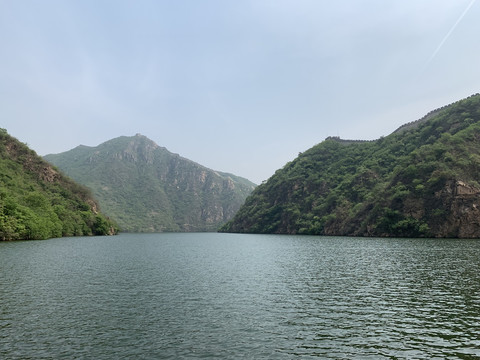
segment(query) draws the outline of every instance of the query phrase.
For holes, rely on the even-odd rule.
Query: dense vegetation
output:
[[[248,180],[229,174],[216,172],[168,151],[144,136],[138,134],[132,137],[123,136],[106,142],[96,147],[81,146],[64,153],[46,156],[45,159],[56,165],[74,179],[90,188],[107,214],[116,220],[123,231],[132,232],[195,231],[213,231],[233,217],[255,186]]]
[[[9,135],[5,129],[0,129],[0,240],[41,239],[64,236],[101,235],[111,234],[117,231],[115,224],[99,212],[97,204],[93,199],[89,190],[64,176],[25,145]]]
[[[428,118],[400,129],[388,136],[372,142],[346,141],[334,138],[329,138],[305,152],[279,170],[265,183],[256,188],[232,221],[226,224],[220,231],[235,232],[308,234],[367,236],[437,237],[480,237],[480,96],[478,94],[433,112]]]

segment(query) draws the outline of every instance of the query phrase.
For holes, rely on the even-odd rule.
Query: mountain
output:
[[[57,166],[74,179],[90,188],[107,214],[116,220],[123,231],[132,232],[195,231],[213,231],[233,217],[255,186],[251,181],[233,175],[214,171],[170,152],[144,136],[138,134],[132,137],[125,136],[113,139],[95,147],[79,146],[69,151],[60,154],[44,156],[46,160]]]
[[[117,233],[117,227],[114,223],[99,212],[99,208],[88,189],[76,183],[55,169],[24,144],[9,135],[5,129],[0,129],[0,240],[42,239],[65,236],[104,235]]]
[[[256,188],[233,219],[219,231],[232,232],[335,235],[355,236],[436,237],[480,238],[480,94],[468,98],[433,111],[418,121],[406,124],[388,136],[372,141],[353,141],[330,137],[302,154],[279,170],[266,182]]]

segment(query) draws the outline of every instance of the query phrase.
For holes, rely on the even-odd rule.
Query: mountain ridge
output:
[[[254,190],[234,218],[223,227],[220,231],[235,232],[364,236],[429,237],[480,237],[480,146],[480,95],[475,94],[467,98],[433,111],[417,121],[406,124],[389,135],[373,141],[354,141],[331,137],[300,154]]]
[[[121,136],[102,143],[94,147],[77,147],[61,154],[50,154],[43,157],[64,171],[76,180],[92,189],[105,211],[116,220],[124,231],[156,232],[165,231],[213,231],[233,216],[255,185],[247,179],[232,174],[215,171],[193,161],[171,152],[145,136],[138,133],[134,136]]]

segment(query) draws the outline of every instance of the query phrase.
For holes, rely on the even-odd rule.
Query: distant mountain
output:
[[[60,154],[44,156],[45,159],[55,165],[74,179],[90,188],[98,199],[100,204],[107,214],[117,221],[123,232],[213,231],[233,217],[255,186],[252,182],[240,177],[211,170],[171,152],[138,133],[136,136],[115,138],[96,147],[79,146],[69,151]]]
[[[0,240],[42,239],[65,236],[102,235],[113,234],[117,232],[117,227],[114,223],[99,212],[99,207],[88,189],[74,182],[55,169],[24,144],[9,135],[5,129],[0,129]]]
[[[257,187],[233,219],[223,227],[220,231],[233,232],[337,235],[360,236],[435,237],[451,237],[480,238],[480,95],[476,94],[466,99],[433,111],[418,121],[406,124],[390,135],[375,141],[357,141],[329,138],[305,152],[279,170],[265,183]]]

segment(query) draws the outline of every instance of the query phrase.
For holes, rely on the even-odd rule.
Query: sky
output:
[[[94,146],[120,136],[144,135],[171,151],[214,170],[233,173],[259,184],[301,153],[332,135],[347,139],[375,139],[389,134],[403,124],[420,118],[430,111],[480,91],[480,1],[464,0],[70,0],[0,0],[0,126],[41,155],[64,152],[80,145]]]

